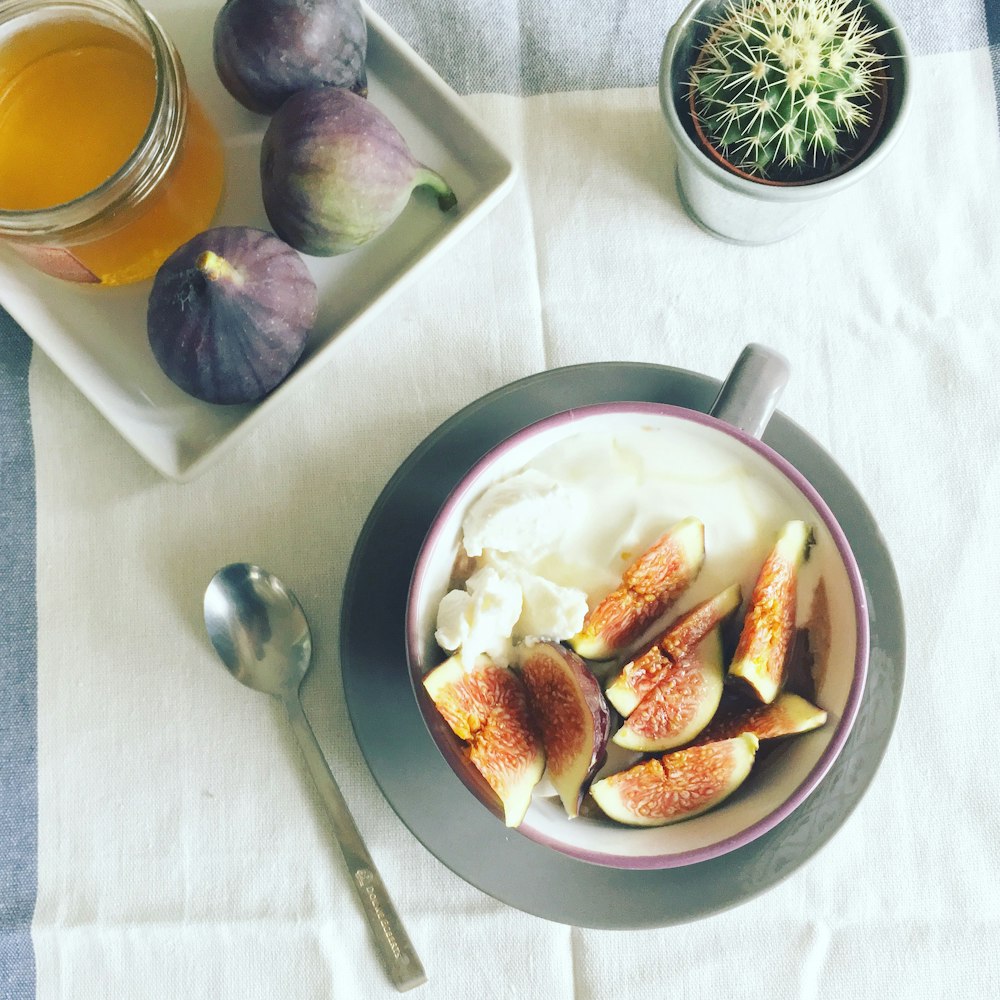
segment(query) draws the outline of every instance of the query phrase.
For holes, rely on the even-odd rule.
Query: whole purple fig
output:
[[[383,232],[402,212],[415,188],[426,185],[436,192],[440,209],[445,212],[456,205],[456,197],[444,178],[415,159],[402,136],[386,116],[368,101],[342,89],[323,88],[302,91],[289,98],[271,119],[262,142],[260,167],[263,199],[266,214],[277,235],[299,251],[316,256],[330,256],[351,251]]]
[[[301,354],[318,310],[317,288],[301,257],[273,234],[248,227],[220,227],[198,234],[172,254],[157,271],[147,306],[147,333],[152,352],[166,375],[185,392],[210,403],[245,403],[261,399],[287,376]]]
[[[228,0],[216,16],[213,37],[213,54],[216,70],[222,83],[236,100],[252,111],[271,115],[292,94],[302,89],[323,86],[350,88],[363,95],[368,92],[365,65],[367,45],[367,26],[358,0]]]

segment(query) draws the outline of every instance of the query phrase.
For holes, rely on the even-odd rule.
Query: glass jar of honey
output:
[[[208,117],[189,92],[179,55],[154,18],[133,0],[0,0],[0,238],[37,269],[70,281],[118,285],[149,278],[173,250],[210,225],[223,189],[223,155],[220,141]]]

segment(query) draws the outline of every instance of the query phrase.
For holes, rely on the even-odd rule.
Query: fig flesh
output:
[[[804,733],[822,727],[827,720],[827,713],[802,697],[789,691],[781,691],[773,702],[766,704],[754,703],[719,712],[709,725],[698,737],[697,742],[710,742],[729,738],[744,732],[753,733],[760,741]]]
[[[670,750],[690,742],[708,725],[719,706],[723,691],[724,675],[721,637],[718,628],[712,630],[693,651],[670,664],[654,685],[643,697],[612,739],[614,743],[625,748],[645,752]]]
[[[486,656],[480,656],[468,671],[457,657],[450,657],[423,678],[424,686],[438,710],[454,733],[467,744],[469,758],[501,800],[507,827],[519,827],[530,804],[532,791],[545,770],[545,754],[540,734],[530,711],[525,688],[514,672],[497,664]]]
[[[268,219],[278,235],[297,250],[313,256],[331,256],[352,251],[385,231],[399,217],[416,188],[426,186],[436,192],[439,209],[449,211],[458,202],[444,177],[415,160],[402,136],[388,118],[370,102],[342,88],[322,88],[297,92],[272,117],[262,141],[260,168],[263,202]]]
[[[609,711],[598,682],[578,655],[558,643],[546,641],[526,641],[517,648],[518,669],[528,694],[528,700],[540,730],[547,761],[547,776],[558,794],[569,817],[576,818],[590,782],[604,762],[610,729]]]
[[[665,825],[694,817],[718,805],[740,786],[750,772],[758,745],[758,738],[751,733],[744,733],[730,739],[687,748],[642,762],[628,769],[595,782],[591,788],[591,796],[609,818],[628,825],[649,827]]]
[[[626,664],[606,689],[607,700],[624,716],[629,716],[639,703],[673,665],[694,651],[695,647],[732,612],[740,605],[741,591],[738,584],[734,584],[714,597],[701,602],[676,621],[642,654]]]
[[[626,569],[620,586],[596,605],[587,615],[580,632],[569,641],[577,653],[585,658],[599,661],[611,659],[637,639],[670,607],[698,575],[704,561],[704,525],[698,519],[691,517],[678,522]]]
[[[763,564],[756,580],[735,653],[729,668],[729,676],[744,681],[749,689],[761,702],[770,703],[775,699],[784,679],[787,658],[796,627],[798,571],[808,554],[813,538],[812,528],[802,520],[787,521]]]
[[[367,26],[358,0],[228,0],[216,16],[213,33],[213,59],[220,81],[236,100],[251,111],[266,114],[274,113],[289,96],[303,89],[326,86],[349,88],[362,95],[367,93],[366,59]]]
[[[300,255],[271,233],[245,227],[218,227],[196,235],[167,258],[156,274],[147,307],[147,334],[154,356],[166,375],[184,391],[207,402],[228,404],[252,402],[263,397],[286,377],[300,357],[316,316],[318,300],[317,288]]]

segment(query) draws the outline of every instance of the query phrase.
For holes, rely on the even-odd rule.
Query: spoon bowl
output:
[[[257,566],[245,563],[234,563],[219,570],[209,583],[204,596],[204,614],[207,632],[222,662],[238,681],[253,689],[280,697],[287,692],[297,691],[310,666],[312,646],[310,629],[302,607],[295,596],[278,578]]]

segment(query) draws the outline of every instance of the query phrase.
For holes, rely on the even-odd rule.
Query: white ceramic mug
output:
[[[467,510],[488,487],[527,468],[576,476],[575,489],[602,491],[598,515],[609,558],[625,543],[637,552],[676,521],[693,514],[704,522],[706,557],[701,573],[670,613],[671,618],[737,581],[747,599],[761,564],[783,522],[799,518],[812,524],[816,539],[800,577],[800,620],[814,614],[821,581],[826,618],[814,676],[816,703],[829,714],[824,727],[784,740],[761,756],[744,785],[716,809],[682,822],[658,828],[634,828],[613,823],[593,811],[569,821],[558,799],[537,794],[518,832],[583,861],[620,868],[666,868],[713,858],[748,843],[782,821],[818,785],[845,744],[864,690],[869,648],[867,603],[860,573],[846,537],[822,497],[789,462],[759,440],[789,374],[785,359],[760,345],[748,345],[724,383],[710,414],[665,404],[626,402],[594,405],[560,413],[522,429],[490,451],[468,472],[445,502],[427,533],[413,572],[407,609],[406,644],[413,689],[433,740],[460,779],[494,814],[501,815],[498,801],[422,688],[422,678],[448,655],[434,639],[437,606],[449,587]],[[625,490],[609,489],[608,478],[616,470],[618,475],[635,474],[644,502],[632,504]],[[613,746],[603,774],[630,763]],[[568,540],[569,546],[591,547],[595,561],[602,558],[598,547],[582,535]],[[587,532],[587,517],[578,520],[579,531]],[[602,594],[588,593],[591,606]]]

